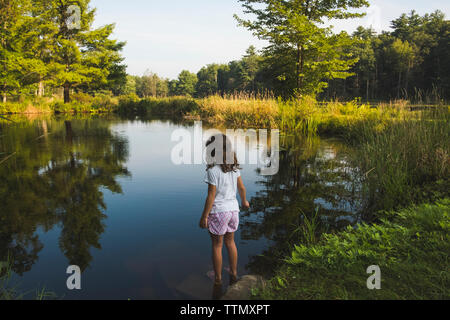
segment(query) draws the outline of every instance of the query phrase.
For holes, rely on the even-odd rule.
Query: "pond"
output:
[[[65,299],[209,299],[212,295],[210,241],[207,232],[198,228],[208,186],[203,182],[205,165],[175,165],[171,160],[171,153],[176,143],[170,137],[176,129],[194,130],[193,123],[178,123],[166,120],[137,118],[123,119],[109,115],[83,117],[40,117],[0,123],[0,160],[7,159],[0,164],[0,261],[6,261],[8,254],[14,259],[14,281],[24,291],[44,288]],[[278,174],[271,176],[262,176],[256,165],[243,165],[242,174],[252,209],[241,213],[240,228],[235,237],[239,252],[239,275],[255,273],[268,275],[293,244],[306,240],[301,231],[306,219],[313,220],[315,211],[322,232],[340,228],[360,220],[363,201],[359,170],[352,165],[353,150],[337,139],[308,138],[282,135]],[[67,290],[68,265],[78,265],[82,271],[81,290]],[[226,251],[223,266],[227,266]]]

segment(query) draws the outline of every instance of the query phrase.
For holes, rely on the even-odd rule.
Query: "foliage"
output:
[[[191,73],[187,70],[183,70],[179,75],[178,80],[177,80],[173,89],[173,94],[175,95],[182,96],[186,96],[190,97],[194,96],[195,92],[195,88],[198,81],[197,76],[196,74]]]
[[[349,8],[360,8],[370,5],[364,0],[338,1],[305,1],[301,0],[279,1],[241,0],[246,13],[250,13],[256,16],[256,21],[244,20],[235,16],[240,25],[250,30],[261,39],[268,40],[271,44],[266,50],[271,52],[283,50],[290,56],[295,58],[295,65],[290,65],[295,74],[295,84],[293,88],[298,94],[310,94],[320,92],[327,84],[325,80],[340,78],[344,79],[351,75],[347,70],[358,61],[344,52],[351,46],[353,42],[344,31],[339,34],[332,34],[331,29],[319,26],[327,19],[345,19],[361,17],[362,14],[350,13]],[[278,76],[286,79],[286,74],[282,74]]]
[[[450,45],[450,21],[446,20],[443,12],[438,11],[420,16],[414,10],[407,14],[403,14],[391,22],[392,32],[385,31],[378,35],[372,30],[361,27],[352,35],[357,39],[363,40],[362,44],[352,47],[351,52],[360,59],[351,71],[356,75],[344,81],[340,80],[330,81],[328,89],[320,96],[326,99],[338,97],[346,98],[358,96],[371,100],[407,99],[419,104],[440,103],[442,99],[449,99],[448,79],[450,70],[450,60],[447,53]]]
[[[4,102],[7,95],[28,93],[38,84],[37,95],[42,96],[44,92],[44,84],[53,87],[64,87],[64,101],[69,103],[71,90],[77,88],[87,92],[106,89],[116,93],[125,85],[126,72],[120,52],[126,43],[109,39],[114,29],[114,25],[110,24],[96,29],[92,28],[95,13],[95,9],[89,7],[90,0],[77,1],[75,11],[73,1],[67,0],[44,1],[40,0],[1,0],[2,13],[0,17],[1,54],[2,74],[3,83],[1,87]]]
[[[450,277],[448,269],[450,246],[450,199],[446,198],[432,205],[425,204],[395,212],[391,211],[381,215],[380,224],[359,224],[355,228],[349,227],[345,231],[334,234],[325,234],[319,244],[295,246],[290,258],[286,259],[284,266],[278,270],[276,276],[271,279],[266,287],[256,293],[256,298],[271,299],[447,299],[450,295]],[[381,269],[381,290],[368,290],[366,286],[368,275],[365,271],[370,265],[378,265]]]

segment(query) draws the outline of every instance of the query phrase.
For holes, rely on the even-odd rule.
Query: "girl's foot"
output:
[[[223,294],[222,289],[222,284],[217,285],[215,284],[214,283],[213,290],[212,299],[215,300],[220,300]]]
[[[238,278],[237,274],[231,274],[230,272],[230,286],[231,286],[238,282]]]
[[[215,277],[215,273],[214,271],[211,271],[207,272],[207,277],[214,281],[214,285],[221,285],[222,283],[222,279],[220,278]]]

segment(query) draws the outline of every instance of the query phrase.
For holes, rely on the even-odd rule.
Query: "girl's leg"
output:
[[[237,265],[238,257],[237,248],[234,239],[234,233],[228,233],[224,236],[226,248],[227,247],[230,265],[230,270],[232,277],[236,278],[237,276]]]
[[[215,283],[219,284],[222,280],[222,256],[223,240],[224,236],[213,235],[215,234],[210,233],[212,241],[212,256],[215,275]]]

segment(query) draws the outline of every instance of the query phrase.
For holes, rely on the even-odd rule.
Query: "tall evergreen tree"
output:
[[[17,46],[17,40],[20,39],[19,27],[23,22],[25,13],[29,6],[28,1],[12,0],[0,0],[0,65],[0,90],[2,97],[2,102],[6,102],[8,93],[16,91],[20,89],[20,81],[24,72],[23,68],[26,63],[24,62],[20,46]]]
[[[115,26],[111,24],[95,29],[92,28],[95,12],[89,5],[90,0],[80,0],[75,2],[67,0],[34,0],[36,5],[40,5],[42,18],[54,25],[52,56],[52,85],[64,87],[64,101],[69,103],[71,89],[82,86],[86,88],[97,89],[103,85],[107,85],[109,77],[115,72],[115,68],[123,61],[120,52],[126,43],[110,39]],[[125,78],[125,73],[118,71]]]

